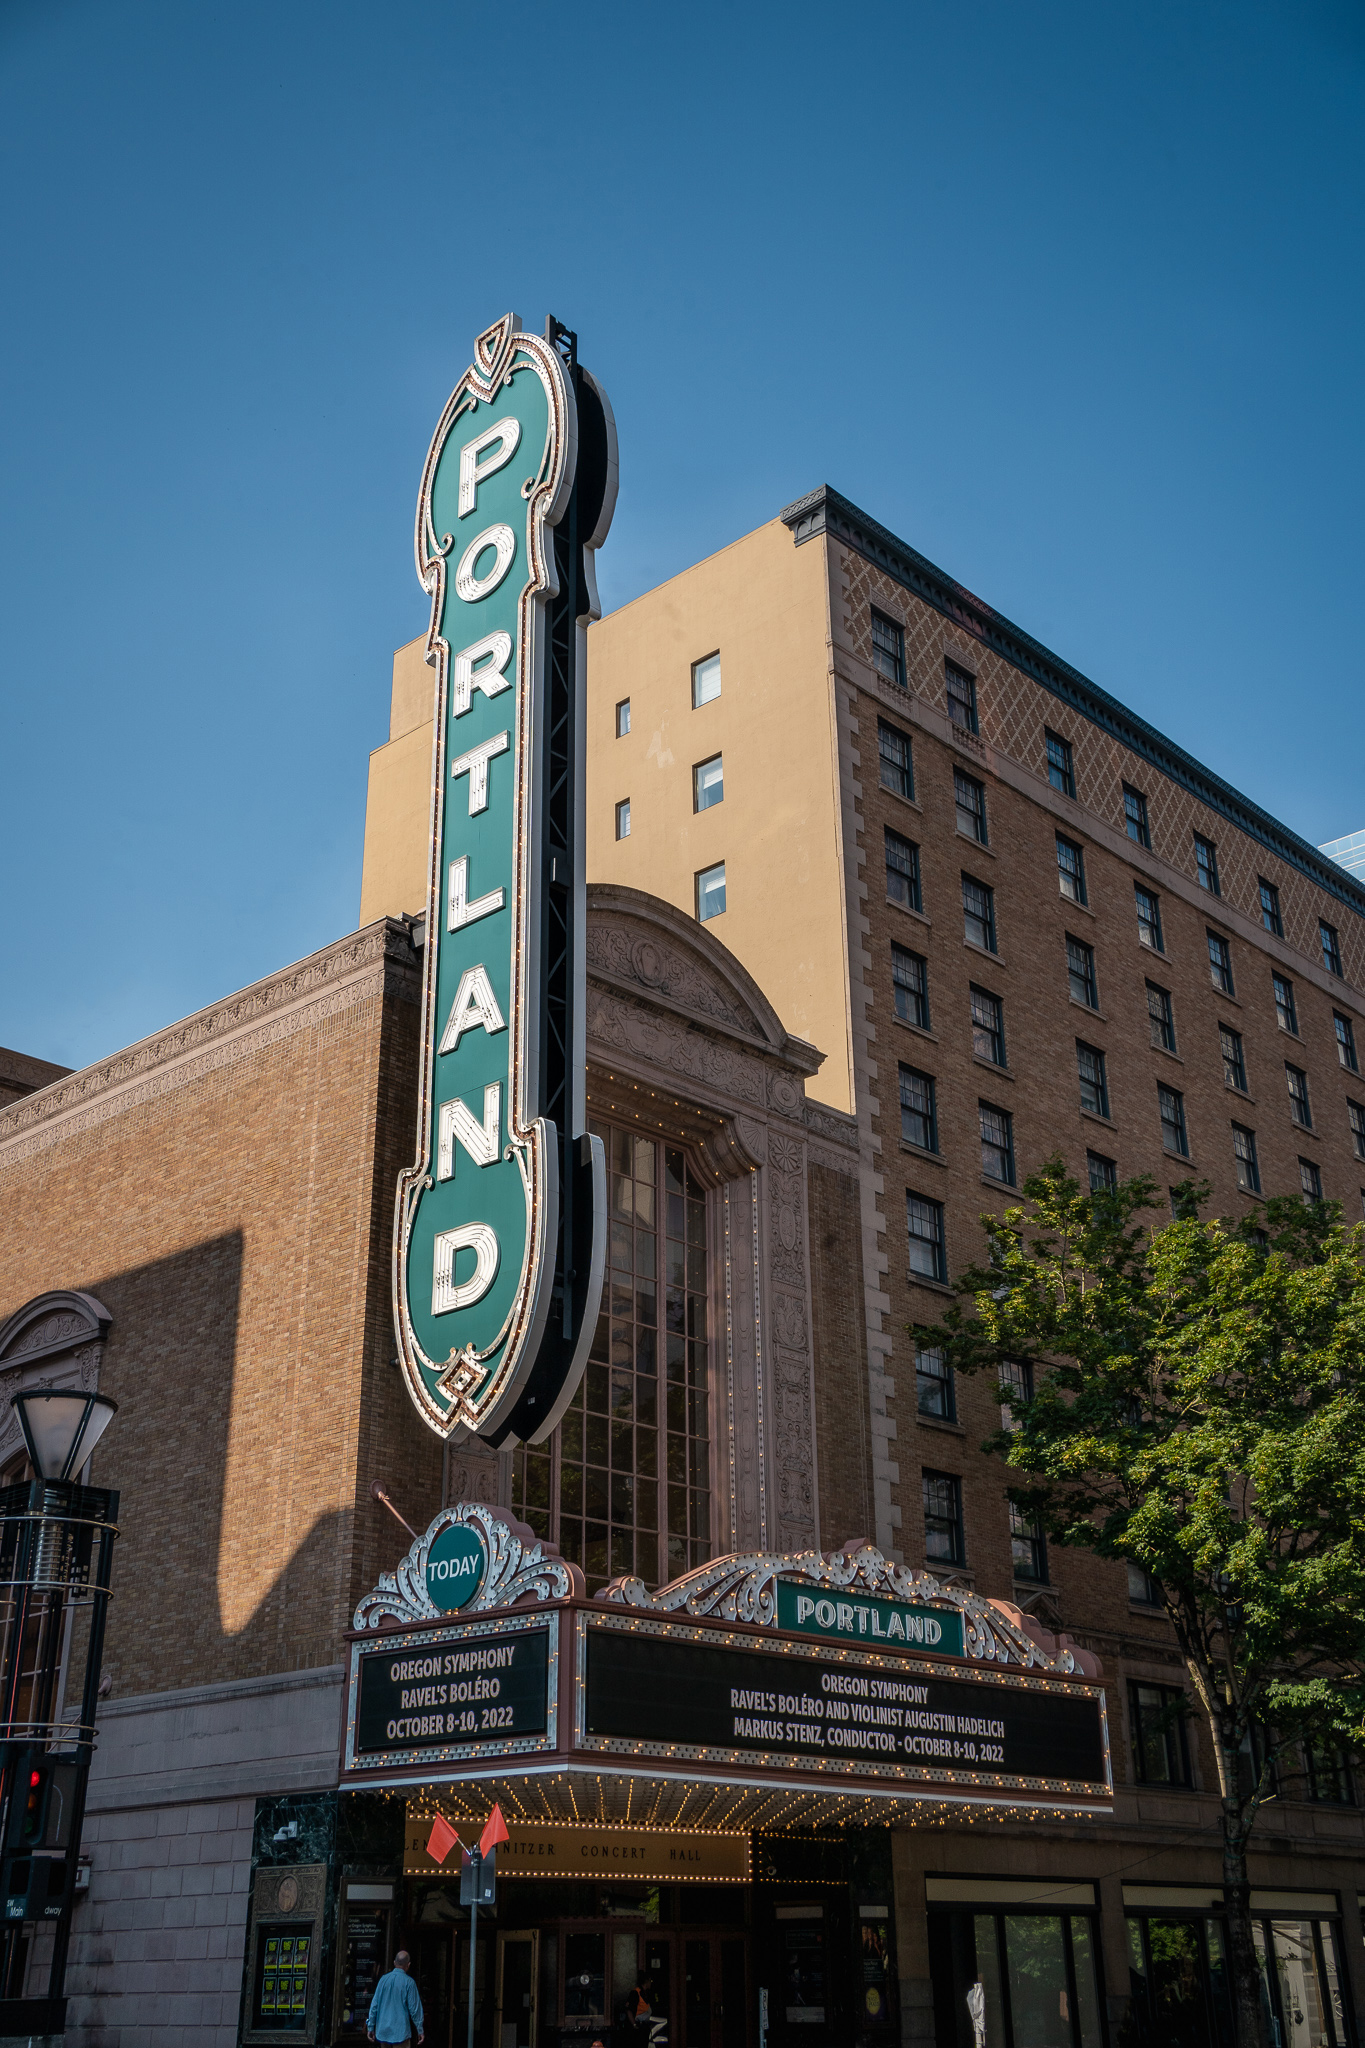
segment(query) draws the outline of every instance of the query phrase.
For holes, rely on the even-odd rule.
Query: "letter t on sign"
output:
[[[511,733],[505,731],[493,738],[481,743],[453,761],[451,765],[452,779],[468,773],[470,778],[469,801],[469,816],[486,810],[488,803],[488,765],[491,759],[508,750]]]

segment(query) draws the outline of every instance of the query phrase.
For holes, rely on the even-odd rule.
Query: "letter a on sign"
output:
[[[585,623],[599,615],[593,563],[614,511],[617,465],[614,421],[602,390],[576,360],[576,337],[551,320],[543,337],[525,334],[509,314],[477,339],[473,358],[442,413],[422,474],[415,535],[417,572],[433,604],[426,658],[434,670],[435,726],[417,1151],[397,1188],[394,1255],[395,1329],[407,1386],[424,1420],[445,1439],[543,1440],[573,1396],[597,1320],[606,1227],[603,1147],[586,1133],[582,991],[585,955],[582,718]],[[532,801],[538,789],[567,790],[564,807]]]

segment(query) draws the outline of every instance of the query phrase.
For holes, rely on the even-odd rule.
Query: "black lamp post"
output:
[[[61,2034],[65,2024],[64,1982],[73,1897],[94,1731],[118,1503],[117,1492],[80,1486],[75,1480],[117,1410],[110,1397],[77,1390],[39,1389],[13,1396],[35,1477],[0,1491],[0,1913],[4,1916],[0,1950],[0,2035]],[[54,1931],[47,1998],[26,2000],[20,1993],[32,1929],[45,1925]],[[75,1691],[78,1622],[85,1617],[79,1720],[63,1717],[63,1691]],[[61,1682],[69,1652],[68,1687]]]

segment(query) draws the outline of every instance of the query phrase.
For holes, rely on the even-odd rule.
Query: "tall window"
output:
[[[1164,952],[1161,926],[1159,900],[1155,893],[1135,883],[1135,902],[1141,943],[1156,952]]]
[[[1108,1118],[1109,1110],[1105,1057],[1103,1051],[1077,1040],[1076,1044],[1081,1108],[1089,1113]]]
[[[707,921],[724,913],[726,909],[726,882],[725,863],[721,862],[699,872],[695,877],[697,913],[698,921]]]
[[[896,1014],[904,1021],[926,1030],[930,1028],[930,1015],[927,982],[927,961],[922,957],[893,943],[891,950],[893,991]]]
[[[973,1049],[975,1056],[1003,1068],[1006,1064],[1003,1025],[1003,1005],[999,998],[974,985],[970,985],[970,1007]]]
[[[967,836],[983,844],[987,843],[986,817],[983,785],[977,780],[955,769],[954,774],[954,791],[957,829]]]
[[[955,1402],[952,1370],[941,1347],[918,1345],[916,1355],[917,1408],[920,1414],[943,1420],[955,1420]]]
[[[973,734],[978,733],[977,691],[974,677],[950,661],[945,661],[945,682],[949,717],[952,723]]]
[[[873,664],[877,671],[899,688],[905,688],[904,634],[901,625],[873,607],[871,611],[871,631],[873,654]]]
[[[1047,1580],[1047,1558],[1046,1541],[1039,1522],[1010,1502],[1009,1513],[1013,1575],[1016,1580],[1044,1584]]]
[[[1272,985],[1278,1024],[1281,1029],[1293,1035],[1298,1035],[1295,997],[1292,983],[1286,978],[1278,974],[1272,974]]]
[[[1092,1193],[1113,1192],[1117,1190],[1117,1168],[1115,1160],[1087,1150],[1087,1161],[1089,1188]]]
[[[1148,980],[1146,988],[1150,1035],[1153,1047],[1171,1052],[1176,1051],[1172,1001],[1169,992]]]
[[[1234,1123],[1232,1127],[1233,1147],[1238,1186],[1246,1193],[1258,1195],[1261,1190],[1255,1135],[1252,1130]]]
[[[1230,945],[1224,938],[1211,930],[1206,931],[1211,980],[1214,987],[1230,995],[1235,993],[1234,988]]]
[[[912,750],[909,736],[884,720],[878,719],[879,771],[881,786],[907,799],[913,798],[914,792]]]
[[[1149,850],[1151,845],[1146,796],[1125,783],[1123,790],[1125,825],[1128,837]]]
[[[1352,1102],[1348,1102],[1348,1115],[1354,1150],[1358,1158],[1365,1159],[1365,1106]]]
[[[902,1137],[908,1142],[926,1151],[938,1151],[936,1123],[935,1086],[933,1077],[901,1064],[899,1070],[899,1085]]]
[[[928,1562],[960,1565],[964,1558],[961,1493],[961,1481],[957,1477],[926,1470],[922,1473],[926,1557]]]
[[[1185,1724],[1186,1702],[1182,1689],[1129,1681],[1135,1774],[1140,1783],[1188,1787],[1191,1781]]]
[[[1098,1009],[1098,1002],[1094,952],[1092,947],[1066,934],[1066,945],[1069,991],[1072,998],[1090,1008]]]
[[[1261,918],[1264,929],[1276,936],[1283,937],[1283,931],[1278,888],[1263,877],[1258,877],[1258,889]]]
[[[617,738],[628,736],[631,728],[630,713],[630,699],[626,698],[617,703],[615,709],[615,725]]]
[[[1070,742],[1050,730],[1045,729],[1045,739],[1048,780],[1053,788],[1072,798],[1076,797],[1072,746]]]
[[[1087,901],[1082,847],[1057,833],[1056,846],[1060,893],[1063,897],[1083,905]]]
[[[889,900],[916,911],[922,910],[918,846],[887,827],[884,834],[887,896]]]
[[[1033,1398],[1034,1388],[1033,1365],[1029,1360],[1004,1361],[999,1368],[999,1388],[1001,1395],[1001,1420],[1003,1429],[1012,1432],[1020,1426],[1020,1419],[1016,1411],[1021,1409]]]
[[[1358,1066],[1352,1021],[1340,1013],[1334,1012],[1334,1027],[1340,1065],[1349,1071],[1358,1072]]]
[[[1322,1201],[1322,1187],[1320,1171],[1316,1163],[1300,1156],[1298,1163],[1300,1171],[1301,1190],[1304,1201]]]
[[[1306,1072],[1286,1063],[1285,1068],[1292,1120],[1302,1128],[1312,1129],[1312,1120]]]
[[[911,1274],[943,1282],[947,1279],[942,1203],[907,1191],[907,1224],[909,1243],[909,1262]]]
[[[707,1560],[711,1552],[711,1510],[706,1195],[682,1150],[636,1132],[594,1120],[589,1128],[604,1141],[609,1165],[610,1269],[586,1373],[558,1430],[546,1446],[522,1446],[513,1455],[513,1507],[539,1535],[558,1542],[564,1556],[583,1567],[591,1593],[616,1574],[636,1573],[650,1584],[662,1583]]]
[[[631,804],[629,798],[618,802],[615,808],[615,835],[618,842],[631,835]]]
[[[1319,920],[1319,929],[1324,967],[1329,974],[1338,978],[1342,978],[1342,967],[1337,929],[1327,922]]]
[[[1161,1597],[1157,1581],[1134,1559],[1126,1560],[1129,1600],[1142,1605],[1157,1606],[1161,1604]]]
[[[978,1103],[983,1175],[1012,1186],[1015,1181],[1011,1114],[983,1101]]]
[[[694,708],[699,708],[719,697],[721,693],[721,663],[719,653],[715,653],[695,664],[692,669],[692,699]]]
[[[1200,886],[1216,896],[1221,894],[1216,848],[1215,843],[1195,833],[1194,840],[1197,879]]]
[[[1328,1742],[1304,1743],[1308,1796],[1312,1801],[1348,1805],[1355,1805],[1355,1794],[1351,1767],[1346,1751]]]
[[[723,756],[718,754],[695,766],[693,771],[694,787],[694,810],[698,813],[721,803],[724,798]]]
[[[1182,1094],[1165,1086],[1158,1085],[1159,1111],[1164,1149],[1169,1153],[1185,1157],[1190,1156]]]
[[[1225,1083],[1228,1087],[1243,1093],[1248,1093],[1242,1036],[1230,1027],[1220,1024],[1219,1033]]]
[[[964,913],[964,936],[970,941],[990,952],[996,951],[993,891],[964,873],[961,877],[962,897]]]

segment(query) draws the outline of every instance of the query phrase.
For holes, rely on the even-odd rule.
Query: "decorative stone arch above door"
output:
[[[0,1325],[0,1476],[23,1452],[23,1436],[11,1403],[12,1396],[33,1388],[97,1390],[104,1343],[112,1321],[109,1310],[92,1294],[75,1290],[54,1290],[33,1298]]]

